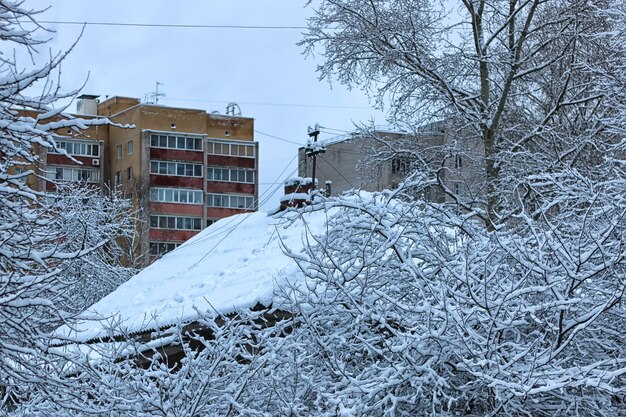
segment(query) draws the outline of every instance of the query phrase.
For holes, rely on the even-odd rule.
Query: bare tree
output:
[[[86,222],[85,235],[68,235],[68,221],[77,211],[60,213],[57,206],[46,204],[46,195],[30,185],[28,178],[45,176],[41,170],[38,157],[40,147],[55,148],[56,129],[85,129],[88,125],[110,123],[102,119],[84,120],[60,115],[65,106],[54,108],[58,100],[74,97],[75,92],[62,94],[56,81],[60,73],[60,65],[69,51],[58,53],[41,66],[35,63],[39,48],[45,46],[50,33],[35,22],[36,12],[25,8],[22,2],[2,0],[0,4],[0,40],[3,46],[0,56],[0,352],[0,413],[6,413],[13,403],[25,400],[38,386],[49,390],[65,383],[53,356],[47,355],[50,330],[69,319],[77,311],[70,309],[72,294],[68,291],[76,282],[75,277],[64,275],[70,265],[77,265],[77,260],[96,253],[115,238],[114,234],[106,235],[114,225],[102,225]],[[92,192],[84,189],[69,194],[76,201],[83,201]],[[35,96],[28,94],[38,87],[43,91]],[[25,55],[27,64],[23,65],[20,61]],[[46,38],[40,39],[37,34],[45,33]],[[69,200],[64,201],[65,208],[70,206]]]
[[[350,86],[362,86],[373,94],[381,105],[388,104],[395,122],[414,127],[433,120],[447,120],[452,134],[462,141],[479,139],[480,145],[476,150],[477,169],[484,170],[481,201],[457,201],[483,219],[491,229],[521,211],[520,202],[534,204],[539,197],[532,184],[519,179],[524,173],[544,171],[556,163],[568,166],[584,166],[595,159],[585,156],[595,148],[604,146],[603,126],[596,121],[603,95],[589,74],[588,68],[602,62],[611,52],[607,45],[594,35],[607,29],[605,19],[598,10],[605,3],[585,0],[552,0],[512,1],[488,0],[445,2],[425,0],[378,1],[353,1],[331,0],[322,2],[309,22],[309,30],[301,43],[309,54],[320,49],[325,61],[318,67],[321,77],[334,78]],[[444,188],[450,195],[455,191]],[[439,171],[447,169],[440,164]]]
[[[426,164],[395,191],[368,198],[349,197],[335,202],[343,210],[304,256],[296,256],[314,291],[303,293],[302,332],[315,340],[327,374],[319,380],[324,392],[336,393],[343,406],[359,415],[457,415],[614,415],[624,405],[626,352],[620,340],[620,330],[626,323],[624,306],[625,274],[624,136],[625,102],[621,72],[626,61],[623,44],[624,6],[618,2],[481,0],[444,3],[424,0],[382,1],[321,1],[302,42],[312,54],[320,47],[325,61],[318,67],[323,76],[372,91],[380,104],[389,104],[393,121],[418,128],[435,119],[447,120],[459,142],[478,138],[482,155],[473,155],[483,168],[482,194],[465,198],[442,181],[447,159],[460,151],[452,146],[444,150],[440,165]],[[437,182],[462,211],[439,204],[415,201],[413,189],[423,189]]]
[[[206,316],[205,326],[213,331],[213,340],[173,331],[145,344],[112,340],[75,347],[96,351],[75,375],[76,383],[49,394],[40,390],[21,406],[18,413],[69,416],[89,414],[130,415],[323,415],[611,416],[623,413],[626,390],[626,349],[621,336],[626,325],[626,265],[624,139],[626,110],[621,69],[626,68],[623,4],[570,0],[462,0],[446,11],[439,2],[423,0],[373,1],[322,0],[303,43],[311,50],[324,47],[323,75],[370,89],[382,103],[390,103],[394,120],[419,126],[438,117],[448,120],[459,140],[477,139],[481,144],[481,155],[474,155],[484,171],[482,191],[468,199],[445,187],[440,175],[449,166],[428,161],[428,168],[409,177],[394,191],[327,199],[301,210],[329,216],[325,232],[305,237],[310,243],[301,254],[285,250],[301,267],[301,276],[275,296],[293,316],[274,327],[258,327],[259,313],[244,313],[218,326],[219,314]],[[458,207],[415,199],[415,191],[438,183]],[[176,367],[168,367],[165,343],[176,343],[187,354]],[[120,353],[129,346],[139,360],[147,356],[144,370]],[[452,145],[441,153],[443,161],[461,150]],[[283,215],[287,221],[298,212]]]

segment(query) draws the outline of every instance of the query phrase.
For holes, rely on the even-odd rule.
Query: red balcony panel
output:
[[[172,149],[150,148],[150,158],[155,159],[169,161],[186,161],[203,162],[203,157],[204,153],[201,151],[189,151]]]
[[[201,217],[203,213],[204,206],[200,205],[182,204],[171,203],[149,202],[149,210],[150,214],[176,214],[188,216]]]
[[[207,218],[222,218],[227,217],[238,214],[249,212],[253,210],[234,209],[228,208],[219,208],[207,207]]]
[[[251,194],[253,195],[255,192],[255,184],[248,184],[227,182],[223,182],[207,181],[207,188],[208,192],[223,193]]]
[[[195,177],[174,176],[160,175],[150,175],[150,186],[165,186],[169,187],[192,188],[203,189],[203,183],[204,179]]]
[[[70,182],[74,187],[78,187],[98,189],[100,188],[100,184],[98,183],[75,182],[74,182]],[[49,181],[45,181],[45,187],[46,191],[51,191],[56,192],[57,188],[57,186],[55,182]]]
[[[255,158],[244,158],[231,156],[213,155],[207,155],[207,164],[211,166],[221,166],[251,168],[255,168]]]
[[[185,241],[189,239],[199,233],[199,231],[186,231],[182,230],[160,229],[155,229],[151,228],[149,232],[149,240],[154,241]]]
[[[92,163],[94,159],[100,161],[99,157],[72,156],[75,160],[82,162],[82,165],[72,160],[68,157],[63,155],[49,153],[47,157],[47,165],[59,165],[74,166],[95,167],[100,168],[99,166]]]

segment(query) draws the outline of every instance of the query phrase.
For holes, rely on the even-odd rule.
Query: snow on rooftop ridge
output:
[[[445,126],[445,120],[438,120],[433,122],[429,122],[419,126],[414,131],[399,129],[391,125],[374,125],[373,127],[369,128],[372,133],[379,134],[404,135],[416,135],[416,136],[441,134]],[[317,141],[322,146],[326,146],[338,143],[357,138],[362,137],[363,133],[357,130]]]
[[[311,196],[307,193],[290,193],[283,195],[280,199],[280,203],[287,202],[302,201],[306,201],[310,200]]]
[[[63,326],[54,333],[59,337],[85,341],[112,336],[110,330],[112,322],[126,334],[155,330],[181,322],[188,322],[198,318],[200,312],[217,312],[224,314],[261,304],[268,305],[273,302],[277,287],[287,282],[296,283],[303,278],[300,270],[292,259],[284,254],[281,245],[296,253],[304,249],[304,232],[323,233],[327,212],[286,211],[275,215],[259,212],[249,213],[228,217],[217,222],[140,272],[113,292],[88,309],[83,315],[103,318],[82,321],[71,327]]]
[[[290,186],[299,185],[303,186],[312,184],[314,180],[310,177],[291,177],[285,181],[284,185],[288,187]],[[318,182],[316,178],[315,183],[316,186]]]

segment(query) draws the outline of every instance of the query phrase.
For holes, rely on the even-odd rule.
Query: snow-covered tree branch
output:
[[[82,120],[61,114],[66,108],[57,104],[60,99],[73,97],[75,93],[60,94],[58,81],[60,66],[68,51],[53,55],[46,64],[37,65],[35,57],[48,40],[50,33],[35,23],[36,12],[28,9],[20,2],[1,0],[0,5],[0,41],[2,45],[0,56],[0,352],[0,413],[6,413],[11,406],[26,399],[38,389],[51,390],[68,384],[56,367],[54,355],[48,355],[48,335],[50,331],[76,314],[89,299],[81,300],[78,288],[88,283],[102,282],[116,256],[114,241],[119,234],[129,234],[128,204],[117,198],[98,197],[103,204],[89,208],[84,203],[96,199],[96,191],[83,187],[70,187],[54,196],[55,202],[51,203],[45,193],[29,185],[26,179],[34,176],[45,178],[39,159],[39,148],[55,148],[56,128],[82,130],[93,124],[109,123],[107,120]],[[114,276],[108,276],[112,281],[124,279],[129,273],[111,266]],[[30,63],[22,65],[19,58],[30,53]],[[103,256],[105,245],[111,255]],[[37,88],[42,88],[41,93],[32,95]]]

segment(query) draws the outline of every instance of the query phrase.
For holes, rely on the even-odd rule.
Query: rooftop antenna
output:
[[[164,97],[167,95],[163,92],[159,92],[159,86],[163,86],[164,84],[156,80],[155,91],[148,93],[145,97],[145,101],[148,103],[154,104],[158,104],[159,98],[160,97]]]
[[[227,104],[226,111],[226,115],[233,116],[241,116],[241,110],[238,104],[234,102],[231,102]]]

